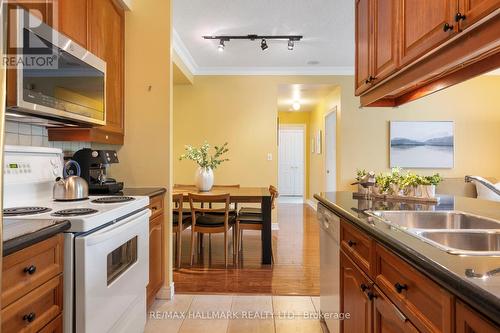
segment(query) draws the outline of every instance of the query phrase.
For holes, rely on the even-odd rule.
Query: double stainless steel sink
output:
[[[390,225],[405,231],[449,253],[459,255],[500,256],[500,221],[488,218],[457,211],[371,211],[366,213]]]

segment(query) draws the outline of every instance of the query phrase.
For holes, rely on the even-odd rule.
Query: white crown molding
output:
[[[174,28],[173,30],[173,48],[174,50],[187,68],[191,73],[192,75],[196,75],[198,67],[194,59],[187,48],[178,34]]]
[[[195,75],[205,76],[214,75],[214,76],[219,75],[343,75],[350,76],[354,75],[354,67],[307,67],[302,67],[204,67],[198,68]]]

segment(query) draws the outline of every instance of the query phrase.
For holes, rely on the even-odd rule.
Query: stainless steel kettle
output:
[[[59,201],[64,201],[83,200],[88,198],[88,184],[85,179],[80,177],[81,171],[79,164],[73,160],[68,160],[63,169],[63,174],[64,178],[59,177],[55,179],[55,183],[53,187],[53,199]],[[75,176],[69,169],[75,166],[76,172]]]

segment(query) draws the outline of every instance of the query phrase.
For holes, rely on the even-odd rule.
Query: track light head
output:
[[[219,52],[223,52],[225,47],[225,44],[223,39],[221,39],[219,44],[218,46],[218,50]]]
[[[267,49],[268,49],[268,45],[267,44],[266,39],[262,39],[261,44],[261,48],[263,51]]]
[[[288,42],[288,50],[293,50],[294,48],[294,42],[291,38]]]

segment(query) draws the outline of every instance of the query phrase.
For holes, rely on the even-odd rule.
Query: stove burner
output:
[[[46,207],[16,207],[14,208],[9,208],[3,209],[3,215],[6,216],[19,216],[32,215],[39,214],[51,211],[51,209]]]
[[[96,199],[91,201],[92,203],[105,204],[119,203],[131,201],[135,200],[136,199],[132,197],[122,196],[111,196],[107,197],[104,197]]]
[[[67,209],[58,211],[52,214],[54,216],[58,216],[62,217],[69,216],[75,216],[88,215],[93,214],[98,212],[98,210],[87,208],[78,208],[74,209]]]

